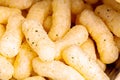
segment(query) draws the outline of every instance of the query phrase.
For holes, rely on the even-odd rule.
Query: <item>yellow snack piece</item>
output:
[[[21,46],[20,50],[17,56],[16,55],[16,59],[14,63],[14,75],[13,73],[14,78],[17,78],[15,79],[20,80],[26,78],[30,76],[32,72],[32,59],[38,55],[33,51],[32,50],[26,41],[21,45]]]
[[[8,79],[12,78],[12,76],[14,72],[14,68],[12,64],[4,57],[0,55],[0,79],[3,80],[10,80]]]
[[[0,0],[0,5],[7,6],[15,8],[22,9],[22,10],[25,9],[29,8],[31,6],[33,2],[33,0]]]
[[[0,23],[5,24],[8,22],[8,18],[13,15],[16,14],[21,14],[21,11],[19,9],[6,7],[0,6],[0,15],[1,13],[0,19]]]
[[[93,40],[90,38],[88,38],[81,46],[80,44],[80,48],[85,52],[85,54],[89,56],[89,58],[90,58],[97,62],[97,63],[104,72],[106,68],[106,65],[98,59],[97,60],[95,47]]]
[[[51,11],[50,12],[51,8],[51,1],[49,0],[42,0],[44,1],[40,1],[34,4],[33,4],[28,13],[26,18],[29,19],[31,19],[36,20],[42,24],[43,24],[43,22],[48,15],[49,15]]]
[[[55,41],[63,37],[68,30],[70,29],[71,21],[71,5],[70,0],[53,0],[52,5],[53,12],[52,17],[52,26],[48,34],[50,38],[54,41]]]
[[[93,11],[86,9],[81,13],[81,15],[79,17],[78,22],[84,25],[87,29],[90,35],[92,36],[93,40],[95,40],[97,47],[98,52],[100,56],[100,60],[104,63],[108,64],[112,63],[117,60],[118,56],[118,49],[114,42],[112,33],[111,33],[103,21],[97,16],[95,14]]]
[[[22,30],[26,38],[28,43],[33,50],[38,54],[40,59],[43,61],[50,61],[54,60],[56,52],[55,48],[55,44],[54,43],[48,36],[46,32],[43,28],[43,27],[40,23],[35,20],[31,20],[27,19],[23,22],[22,26]]]
[[[108,5],[114,9],[118,12],[120,13],[120,3],[119,3],[115,0],[102,0],[103,3],[107,5]]]
[[[111,80],[109,78],[99,66],[96,62],[96,61],[91,58],[87,55],[86,54],[80,47],[76,45],[71,45],[73,46],[70,46],[63,50],[65,51],[62,52],[62,56],[65,62],[69,65],[75,69],[82,75],[83,75],[83,78],[84,76],[86,80]]]
[[[11,18],[8,19],[8,23],[6,27],[6,30],[3,36],[1,37],[0,42],[0,54],[1,54],[6,57],[11,58],[17,55],[22,42],[23,36],[23,34],[21,28],[22,22],[24,18],[22,18],[24,17],[19,14],[16,14],[9,17]]]
[[[119,25],[120,19],[120,13],[117,12],[112,8],[106,5],[102,5],[98,6],[95,10],[95,13],[102,18],[102,19],[107,25],[111,32],[118,37],[120,37],[120,23]]]
[[[42,76],[50,78],[54,80],[85,80],[84,77],[83,77],[75,70],[71,67],[66,65],[63,63],[59,61],[44,62],[40,61],[40,59],[39,58],[35,58],[34,60],[33,58],[33,63],[32,63],[34,71],[39,75]]]
[[[79,14],[85,7],[85,5],[83,1],[83,0],[71,0],[71,13],[77,15],[75,14]]]

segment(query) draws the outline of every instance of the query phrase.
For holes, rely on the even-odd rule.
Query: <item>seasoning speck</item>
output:
[[[111,9],[107,9],[108,13],[110,10]]]
[[[96,12],[99,14],[100,14],[100,12]]]
[[[35,30],[35,32],[38,32],[38,30]]]
[[[71,58],[74,59],[74,57]]]
[[[55,35],[58,36],[58,34]]]
[[[26,39],[29,41],[29,38]]]
[[[34,44],[34,42],[31,43]]]

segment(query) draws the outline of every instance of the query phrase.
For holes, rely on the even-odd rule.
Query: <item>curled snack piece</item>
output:
[[[112,0],[102,0],[104,4],[109,5],[110,6],[118,12],[120,12],[120,3],[116,2],[118,1]]]
[[[22,42],[23,36],[23,35],[21,27],[23,19],[24,19],[22,15],[18,14],[14,14],[16,15],[12,15],[8,20],[8,23],[6,27],[6,30],[3,36],[1,37],[0,42],[0,54],[1,54],[6,57],[10,57],[9,58],[13,57],[17,55]]]
[[[71,13],[77,15],[75,14],[79,14],[85,7],[85,2],[84,4],[83,0],[71,0]]]
[[[92,60],[97,61],[97,65],[98,63],[100,67],[103,71],[106,69],[106,65],[98,59],[97,60],[95,47],[93,40],[89,38],[81,45],[80,44],[80,48],[85,52],[85,54],[89,56],[89,58],[94,59]]]
[[[98,6],[95,10],[95,13],[103,19],[101,20],[105,20],[104,21],[107,25],[111,32],[114,32],[112,33],[118,37],[120,37],[120,23],[119,25],[120,19],[120,13],[116,12],[115,10],[110,7],[106,5],[102,5]]]
[[[88,55],[86,55],[86,54],[80,47],[76,45],[71,45],[73,46],[70,46],[63,50],[65,51],[62,52],[62,56],[65,62],[69,65],[76,69],[78,72],[84,76],[86,80],[111,80],[109,78],[99,66],[96,62],[96,61],[91,58],[90,59]]]
[[[12,78],[12,76],[14,72],[14,68],[10,62],[4,57],[0,55],[0,80],[10,80],[8,79]]]
[[[40,1],[36,3],[33,5],[32,6],[29,11],[27,15],[27,19],[32,19],[36,20],[42,24],[43,24],[44,19],[48,16],[49,13],[50,15],[51,10],[50,12],[51,8],[51,0],[42,0],[44,1]]]
[[[42,76],[50,78],[54,80],[85,80],[78,72],[71,67],[66,65],[63,63],[59,61],[44,62],[41,62],[39,58],[35,58],[34,60],[33,58],[33,65],[32,63],[34,71],[39,75]]]
[[[55,45],[52,41],[48,36],[46,32],[43,28],[43,27],[40,23],[35,20],[26,19],[23,24],[22,26],[22,30],[27,40],[27,41],[33,50],[38,54],[40,59],[43,61],[49,61],[54,60],[56,51],[55,50]]]
[[[70,0],[53,0],[52,5],[53,10],[52,19],[52,23],[53,21],[52,26],[48,34],[50,38],[54,41],[55,41],[63,37],[68,30],[70,29],[71,21],[71,5],[70,7],[71,3],[70,5]]]
[[[83,24],[87,29],[90,34],[95,41],[97,45],[98,53],[99,51],[100,58],[102,62],[108,64],[112,63],[117,60],[118,56],[118,49],[114,42],[112,33],[111,33],[105,24],[99,17],[95,15],[93,11],[86,9],[81,13],[81,15],[79,17],[79,23]]]
[[[0,0],[0,5],[8,6],[11,7],[21,9],[26,9],[30,7],[32,5],[33,1],[34,0]]]
[[[13,74],[14,78],[15,78],[19,80],[26,78],[30,76],[32,72],[32,60],[35,56],[36,57],[37,54],[33,51],[32,50],[26,41],[21,45],[21,46],[20,50],[17,56],[16,57],[14,64],[14,76]]]
[[[12,15],[17,14],[21,14],[21,11],[20,10],[15,8],[11,8],[0,6],[0,23],[5,24],[8,22],[8,18]]]

